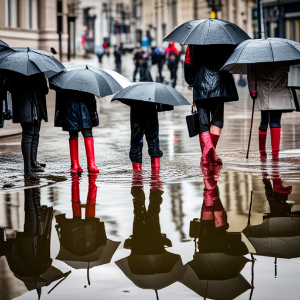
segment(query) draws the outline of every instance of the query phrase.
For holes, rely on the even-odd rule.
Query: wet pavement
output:
[[[42,299],[117,299],[121,298],[136,299],[259,299],[299,299],[300,253],[300,172],[299,163],[300,155],[299,122],[298,112],[284,115],[282,121],[282,150],[279,162],[272,162],[270,157],[265,161],[260,161],[258,154],[257,130],[260,117],[257,111],[255,115],[253,135],[249,160],[245,159],[250,119],[251,102],[246,99],[247,91],[240,88],[241,102],[225,104],[225,126],[216,151],[225,163],[221,169],[213,168],[201,170],[199,164],[201,155],[198,138],[188,138],[185,117],[190,111],[190,107],[175,108],[173,112],[159,113],[161,150],[165,153],[161,160],[161,171],[151,174],[146,142],[143,154],[143,174],[132,174],[129,158],[129,108],[119,103],[110,103],[111,97],[97,100],[100,125],[92,130],[95,140],[96,164],[100,170],[98,177],[88,177],[83,139],[79,139],[80,161],[85,172],[79,177],[70,177],[68,134],[53,126],[54,104],[55,95],[51,90],[48,100],[49,122],[42,125],[38,160],[47,163],[46,173],[41,173],[40,183],[35,186],[25,186],[22,176],[22,158],[20,150],[20,136],[0,139],[0,228],[0,299],[38,299],[38,294],[42,293]],[[192,95],[180,79],[177,89],[191,102]],[[123,64],[123,74],[131,78],[132,66]],[[109,68],[113,63],[104,57],[102,68]],[[270,136],[266,142],[270,150]]]

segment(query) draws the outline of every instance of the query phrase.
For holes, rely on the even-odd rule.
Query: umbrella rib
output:
[[[185,40],[184,39],[183,43],[184,45],[189,36],[196,28],[198,26],[204,22],[202,21],[198,23],[191,31],[187,36]]]
[[[245,44],[245,45],[241,51],[237,59],[236,63],[238,63],[238,61],[244,49],[248,44],[249,42],[250,44],[251,39],[250,41],[249,39],[248,43]]]
[[[206,43],[206,39],[208,38],[210,27],[210,22],[209,20],[209,25],[207,31],[207,33],[204,40],[204,46]]]
[[[267,39],[269,43],[270,46],[273,59],[273,63],[274,61],[274,55],[272,47],[270,42],[269,39]]]
[[[77,72],[69,78],[63,86],[62,89],[63,89],[70,80],[82,70],[80,69],[78,70],[73,70],[75,71],[79,71]]]
[[[233,43],[236,43],[234,41],[227,30],[226,29],[221,22],[219,22],[216,20],[215,20],[218,24],[222,26],[222,27],[228,35],[229,36]]]
[[[97,82],[98,83],[97,79],[93,71],[91,70],[90,70],[94,77],[96,81],[96,84]],[[100,88],[99,90],[99,85],[97,84],[99,93],[99,97],[101,97]]]
[[[285,42],[292,46],[294,48],[300,53],[300,51],[292,44],[287,40],[285,40]]]

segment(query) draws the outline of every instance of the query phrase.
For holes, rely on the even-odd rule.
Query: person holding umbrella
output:
[[[166,85],[154,82],[142,82],[133,84],[116,94],[112,100],[113,101],[117,100],[131,107],[130,117],[131,129],[131,142],[129,156],[132,163],[133,172],[134,171],[142,172],[142,159],[143,137],[145,134],[148,145],[148,152],[151,158],[151,169],[158,170],[160,169],[160,159],[163,155],[159,145],[159,131],[158,112],[163,111],[172,110],[174,106],[185,105],[189,105],[189,102],[178,92],[172,88]]]
[[[185,80],[193,90],[194,104],[197,108],[200,123],[199,134],[200,144],[202,151],[201,165],[211,165],[222,164],[221,160],[216,156],[215,149],[223,127],[224,120],[224,102],[235,101],[239,100],[233,77],[227,72],[220,72],[220,69],[239,43],[250,38],[244,31],[234,24],[227,21],[216,19],[202,19],[189,21],[177,27],[168,35],[163,40],[176,42],[182,45],[188,45],[186,53],[184,68]]]

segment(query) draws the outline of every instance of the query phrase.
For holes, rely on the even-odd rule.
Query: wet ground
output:
[[[129,146],[129,109],[120,103],[110,104],[110,97],[98,100],[99,126],[93,130],[95,141],[96,163],[100,170],[99,177],[88,177],[86,169],[80,179],[69,175],[69,157],[68,134],[53,126],[54,104],[55,93],[51,92],[48,98],[49,122],[42,125],[39,153],[39,160],[47,163],[46,173],[42,173],[38,187],[25,186],[22,176],[22,158],[20,150],[20,136],[0,139],[0,227],[5,229],[5,236],[0,230],[0,299],[36,299],[41,291],[43,299],[120,299],[199,299],[298,299],[300,290],[299,281],[300,271],[300,224],[299,220],[300,196],[300,147],[299,130],[300,124],[298,112],[284,115],[282,122],[282,151],[279,162],[272,162],[270,157],[265,161],[260,161],[258,155],[257,131],[260,113],[255,114],[253,135],[249,160],[245,159],[250,119],[250,102],[246,100],[247,91],[240,88],[241,102],[226,104],[225,125],[217,150],[225,165],[220,169],[200,170],[200,152],[198,138],[188,138],[185,116],[189,114],[190,107],[177,108],[172,112],[160,113],[160,142],[163,153],[160,173],[151,174],[150,161],[145,143],[142,176],[133,176],[128,156]],[[178,89],[191,102],[192,95],[180,79]],[[80,161],[85,170],[86,161],[83,140],[80,136]],[[123,64],[123,73],[130,78],[132,69]],[[111,67],[111,61],[103,60],[103,68]],[[81,203],[75,202],[80,191]],[[269,150],[270,139],[268,135],[267,145]],[[65,278],[57,287],[54,286]]]

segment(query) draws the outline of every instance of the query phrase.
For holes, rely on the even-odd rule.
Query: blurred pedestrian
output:
[[[287,86],[287,79],[289,70],[289,66],[285,62],[263,63],[256,65],[256,73],[253,65],[248,65],[247,75],[248,79],[248,85],[250,93],[256,93],[258,106],[261,111],[261,122],[259,128],[259,153],[262,158],[267,158],[266,147],[267,130],[270,126],[271,139],[272,155],[272,160],[278,160],[280,148],[281,130],[281,121],[282,113],[296,110],[296,103],[298,103],[296,94],[293,95],[292,91]],[[255,89],[255,72],[257,75],[257,92]]]
[[[133,74],[133,82],[137,81],[136,80],[136,76],[139,70],[140,66],[140,62],[139,62],[142,57],[142,51],[140,47],[140,44],[138,43],[135,48],[133,56],[134,64],[135,64],[135,68]]]
[[[95,49],[95,54],[97,55],[99,63],[102,63],[102,59],[105,53],[105,48],[102,46],[96,46]]]
[[[162,83],[164,79],[162,75],[162,72],[163,66],[165,62],[165,50],[162,48],[155,47],[153,50],[152,55],[152,65],[153,65],[157,64],[158,72],[159,75],[157,76],[156,81]]]
[[[37,161],[37,154],[39,142],[41,122],[43,120],[48,123],[46,100],[46,95],[49,91],[44,73],[39,73],[34,75],[28,76],[13,72],[10,72],[8,77],[9,85],[9,90],[12,96],[13,112],[13,123],[20,123],[22,128],[22,140],[21,145],[24,164],[24,176],[25,180],[36,180],[39,178],[31,172],[44,172],[45,164],[42,164]]]
[[[170,41],[169,46],[165,51],[166,57],[168,61],[167,64],[170,71],[171,83],[173,88],[175,88],[177,81],[177,72],[179,60],[179,52],[175,46],[175,43]]]
[[[232,74],[226,71],[219,71],[234,50],[234,46],[228,45],[217,46],[213,45],[209,46],[189,45],[187,48],[184,67],[185,79],[188,84],[193,88],[193,93],[194,105],[196,105],[200,123],[200,132],[199,136],[202,152],[201,165],[207,165],[222,164],[221,160],[216,155],[215,148],[220,136],[224,121],[224,102],[235,101],[239,99]]]
[[[122,53],[120,47],[115,46],[114,54],[115,60],[115,68],[118,73],[121,73],[121,67],[122,57]]]
[[[105,54],[109,57],[110,51],[109,43],[107,39],[108,38],[104,38],[103,43],[102,45],[105,50]]]
[[[74,174],[80,173],[83,171],[79,163],[78,142],[78,134],[80,130],[84,138],[85,147],[87,159],[87,168],[90,173],[99,173],[99,171],[95,164],[94,143],[92,128],[99,125],[99,120],[97,112],[95,96],[84,92],[69,90],[56,90],[56,103],[54,127],[62,127],[62,131],[69,131],[69,141],[71,165],[70,172]]]
[[[147,53],[146,52],[142,52],[142,55],[139,60],[140,70],[140,81],[143,82],[153,82],[152,75],[151,77],[151,72],[149,66],[149,57]]]

